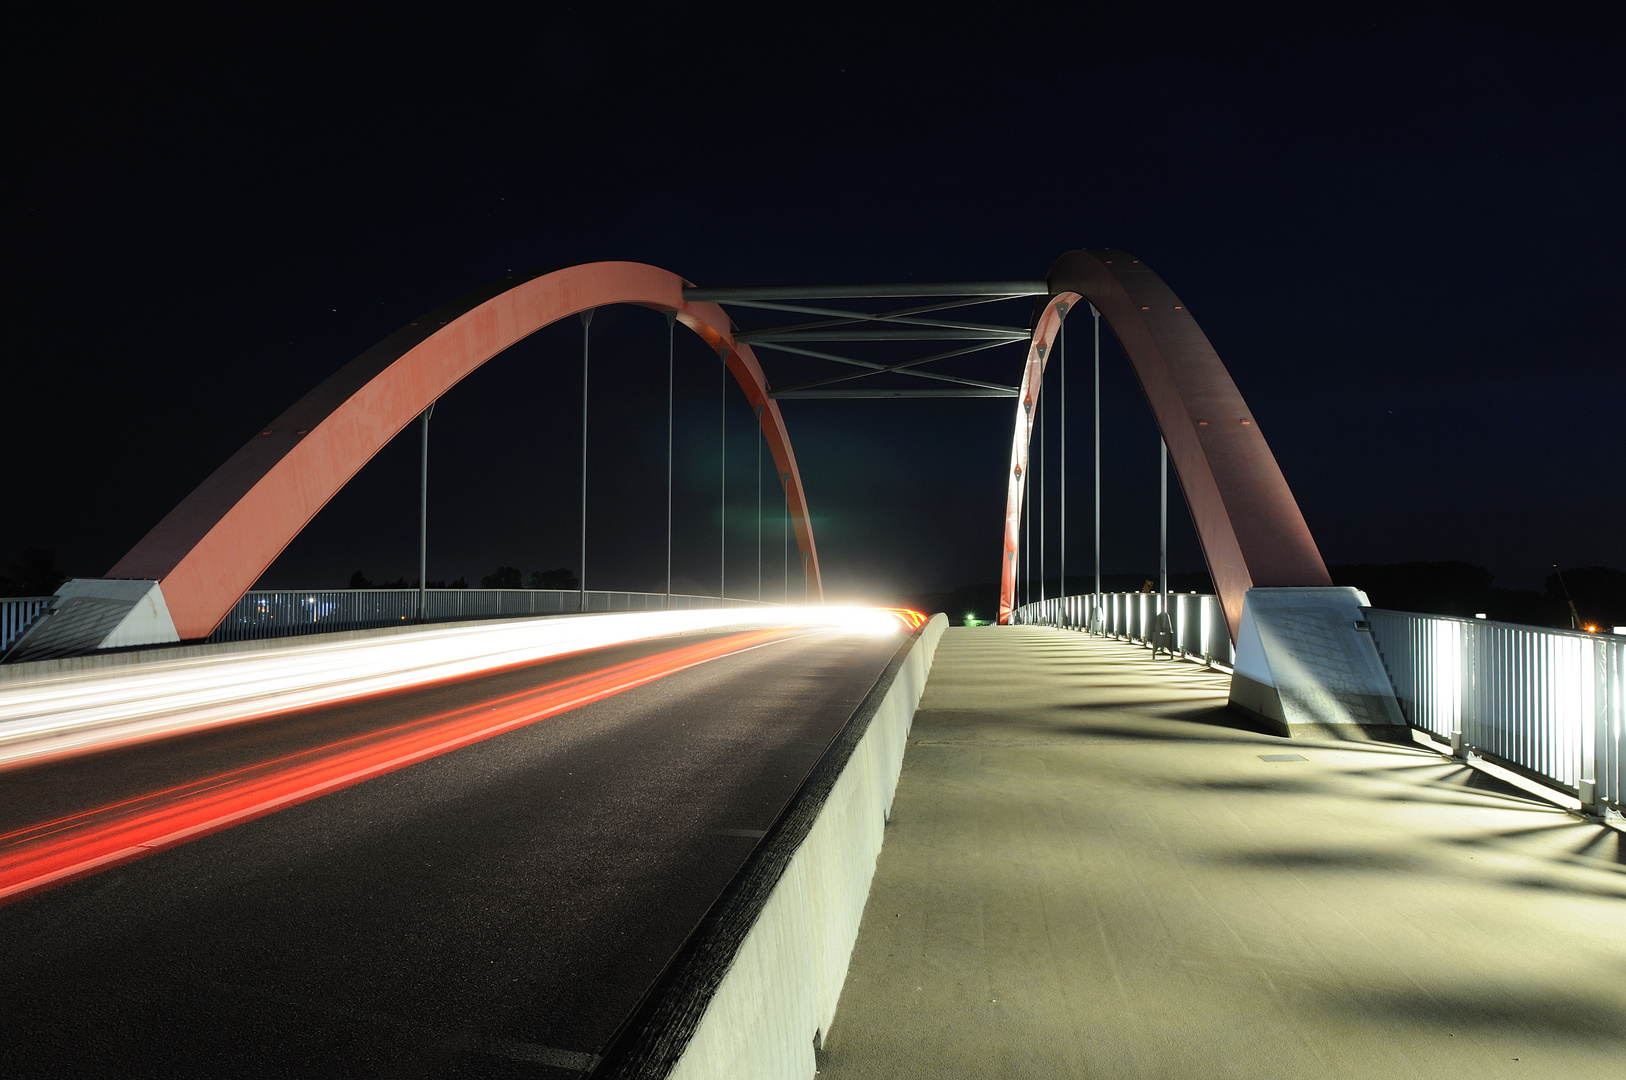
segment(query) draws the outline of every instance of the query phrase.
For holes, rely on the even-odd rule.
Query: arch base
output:
[[[1369,604],[1364,594],[1352,587],[1312,587],[1304,588],[1250,588],[1245,595],[1229,701],[1231,707],[1260,722],[1278,735],[1410,741],[1410,728],[1401,711],[1361,609]]]
[[[57,589],[51,609],[35,621],[3,657],[6,663],[44,660],[127,646],[177,643],[180,639],[158,580],[72,579]]]

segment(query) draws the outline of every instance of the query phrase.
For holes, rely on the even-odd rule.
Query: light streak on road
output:
[[[901,617],[885,609],[829,606],[806,606],[625,613],[512,620],[474,625],[435,626],[337,641],[284,639],[247,651],[211,651],[201,656],[118,665],[75,671],[71,661],[60,674],[40,676],[0,670],[0,769],[22,764],[460,678],[595,649],[676,634],[757,628],[829,627],[874,634],[898,633]]]
[[[620,693],[694,666],[797,636],[793,628],[758,629],[674,648],[659,654],[404,723],[18,829],[0,836],[0,904],[289,807]]]

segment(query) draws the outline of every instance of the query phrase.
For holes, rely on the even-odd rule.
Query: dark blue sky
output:
[[[0,565],[28,544],[54,549],[65,571],[98,576],[223,459],[319,380],[404,321],[508,271],[622,257],[657,263],[702,284],[1037,277],[1069,247],[1123,246],[1161,272],[1208,332],[1259,420],[1328,562],[1462,559],[1491,566],[1504,586],[1538,587],[1551,563],[1626,566],[1622,341],[1623,35],[1605,7],[1433,6],[1326,13],[1069,6],[1027,18],[933,10],[889,21],[869,9],[709,14],[601,6],[445,9],[432,17],[260,14],[36,16],[12,25],[6,63],[9,164],[0,181],[4,231],[6,512],[0,514]],[[1011,424],[1009,402],[786,403],[832,591],[908,592],[993,578]],[[444,399],[435,416],[430,577],[576,565],[579,328],[559,326],[499,358]],[[664,571],[664,321],[630,310],[596,321],[591,585],[657,589]],[[286,552],[268,583],[338,587],[359,567],[375,578],[415,574],[416,440],[408,435],[382,453]],[[1107,569],[1139,572],[1156,564],[1156,438],[1140,394],[1115,349],[1108,348]],[[717,368],[692,341],[679,353],[678,586],[715,586]],[[756,589],[752,419],[737,393],[731,403],[730,592]],[[1087,412],[1072,417],[1070,570],[1088,562]],[[1201,565],[1188,519],[1177,510],[1174,565]],[[1018,352],[982,370],[1015,382]]]

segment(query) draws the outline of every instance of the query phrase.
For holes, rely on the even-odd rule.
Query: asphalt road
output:
[[[8,1076],[579,1076],[625,1021],[881,673],[903,639],[824,631],[792,635],[706,664],[0,907],[0,1074]],[[705,639],[692,636],[598,651],[459,682],[0,775],[0,835],[221,774],[496,700]]]

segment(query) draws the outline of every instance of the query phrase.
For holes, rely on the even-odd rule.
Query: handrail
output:
[[[1584,810],[1599,816],[1622,809],[1626,775],[1622,761],[1626,740],[1626,637],[1538,627],[1476,619],[1363,609],[1404,715],[1413,726],[1451,745],[1454,755],[1465,760],[1478,755],[1578,796]]]
[[[1012,624],[1043,625],[1123,639],[1229,672],[1235,656],[1220,598],[1211,594],[1169,593],[1170,632],[1166,641],[1156,632],[1161,598],[1158,593],[1103,593],[1070,596],[1024,604],[1012,610]]]
[[[17,598],[0,598],[0,652],[2,652],[28,628],[36,617],[47,609],[51,602],[52,597],[21,597]]]
[[[1482,758],[1576,796],[1585,812],[1601,817],[1626,811],[1626,636],[1553,629],[1485,620],[1362,608],[1404,717],[1412,726],[1447,744],[1461,761]],[[1051,626],[1118,638],[1229,670],[1235,658],[1215,596],[1170,594],[1171,640],[1161,640],[1156,630],[1159,600],[1156,593],[1106,593],[1066,597],[1023,605],[1012,612],[1012,623]]]
[[[419,617],[419,590],[405,589],[250,591],[243,596],[207,640],[215,642],[270,638],[417,623],[582,613],[585,598],[588,613],[625,611],[760,606],[760,601],[676,594],[589,590],[473,589],[428,589],[423,617]]]

